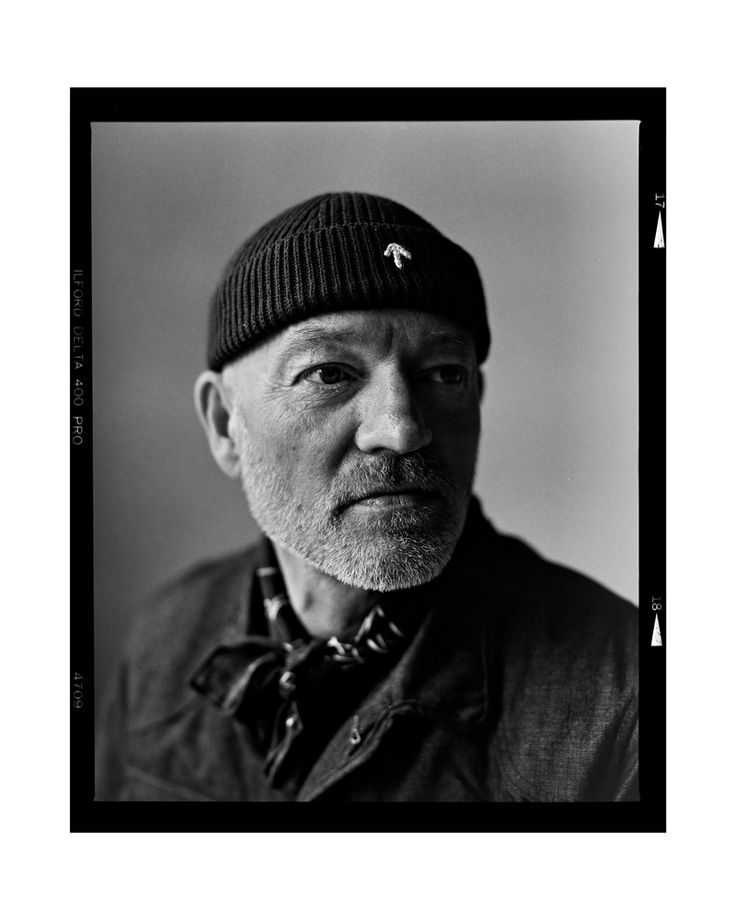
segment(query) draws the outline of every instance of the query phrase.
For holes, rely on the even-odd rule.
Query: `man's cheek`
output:
[[[448,444],[454,454],[469,450],[471,452],[478,442],[480,434],[480,421],[478,413],[472,412],[458,412],[451,414],[445,414],[435,420],[433,427],[433,441],[437,444]]]
[[[292,495],[301,505],[310,503],[319,493],[324,492],[326,487],[325,476],[323,472],[325,456],[324,452],[312,454],[301,444],[293,440],[281,440],[270,444],[270,454],[266,456],[266,462],[272,464],[272,469],[278,472],[279,477],[288,487]]]

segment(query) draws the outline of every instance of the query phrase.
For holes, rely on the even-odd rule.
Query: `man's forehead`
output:
[[[417,350],[443,344],[451,345],[470,350],[474,348],[472,337],[464,330],[445,318],[421,311],[396,309],[333,312],[309,318],[284,329],[273,341],[278,351],[311,348],[324,344],[342,344],[356,346],[389,347],[395,343]]]

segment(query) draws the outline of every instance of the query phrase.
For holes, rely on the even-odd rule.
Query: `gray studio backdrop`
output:
[[[417,211],[474,255],[484,281],[494,342],[486,371],[482,441],[476,490],[496,527],[521,535],[546,556],[588,573],[625,597],[637,602],[637,126],[634,122],[488,123],[94,124],[93,129],[93,267],[95,576],[96,670],[98,689],[107,685],[116,653],[143,598],[162,582],[197,561],[244,545],[258,533],[236,483],[226,480],[211,459],[192,407],[192,383],[204,364],[207,302],[225,261],[248,234],[280,210],[325,190],[357,190],[391,196]]]

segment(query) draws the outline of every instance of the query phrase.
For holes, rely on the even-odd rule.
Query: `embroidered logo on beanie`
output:
[[[398,269],[402,269],[402,257],[411,260],[412,256],[410,252],[397,243],[390,243],[383,254],[386,257],[393,256],[394,262]]]

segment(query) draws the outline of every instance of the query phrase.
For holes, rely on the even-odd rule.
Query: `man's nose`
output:
[[[356,435],[356,445],[362,452],[371,453],[390,451],[400,455],[416,451],[428,445],[432,438],[431,430],[422,417],[417,401],[408,382],[399,371],[391,371],[376,376],[362,393],[360,422]]]

